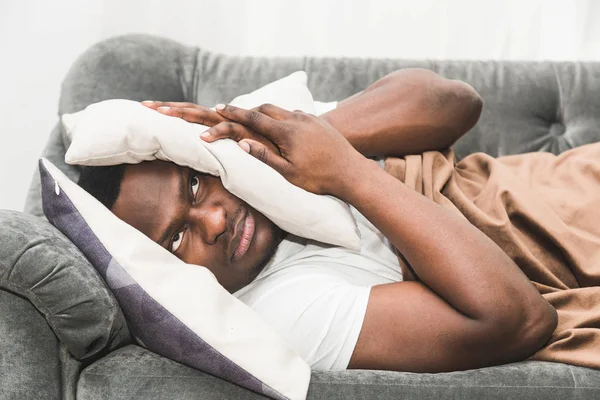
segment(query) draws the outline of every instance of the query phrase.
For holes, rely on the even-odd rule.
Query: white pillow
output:
[[[47,219],[75,244],[90,261],[111,289],[123,311],[132,334],[140,344],[161,355],[219,377],[266,396],[276,399],[305,399],[310,379],[310,369],[307,363],[288,346],[254,311],[225,290],[217,282],[213,274],[205,268],[185,263],[134,228],[119,219],[98,201],[74,183],[46,159],[41,159],[39,167],[41,176],[43,208]]]
[[[220,177],[225,188],[265,215],[284,230],[299,236],[356,250],[360,249],[358,228],[347,204],[333,197],[316,195],[291,184],[273,169],[246,153],[232,139],[220,140],[213,143],[206,143],[198,137],[207,127],[187,122],[179,118],[164,115],[133,101],[125,100],[108,100],[88,106],[85,110],[72,114],[64,114],[61,120],[72,142],[65,156],[66,163],[85,165],[112,165],[161,159]],[[305,72],[300,71],[263,87],[249,94],[237,97],[230,103],[247,109],[266,103],[271,103],[288,110],[298,109],[315,114],[315,108],[312,96],[306,85],[307,77]]]

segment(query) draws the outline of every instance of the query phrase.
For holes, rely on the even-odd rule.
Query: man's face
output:
[[[283,231],[264,216],[225,189],[219,178],[215,177],[162,161],[154,161],[127,166],[122,181],[119,195],[112,209],[115,215],[140,231],[187,263],[197,264],[208,268],[228,291],[235,292],[251,282],[255,278],[272,256],[284,235]]]

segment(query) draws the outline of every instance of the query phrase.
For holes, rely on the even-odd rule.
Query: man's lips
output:
[[[234,261],[239,259],[245,255],[249,248],[255,232],[255,221],[251,214],[247,211],[241,215],[240,219],[236,225],[234,237],[230,246],[233,251],[231,258]]]

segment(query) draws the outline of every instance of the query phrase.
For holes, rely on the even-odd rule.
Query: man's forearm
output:
[[[458,311],[473,320],[494,326],[516,322],[531,321],[532,316],[553,314],[551,308],[510,258],[490,239],[465,219],[452,213],[412,190],[384,171],[375,162],[367,161],[355,170],[348,182],[341,182],[339,197],[353,205],[372,223],[377,227],[406,258],[423,283]]]
[[[388,75],[374,83],[365,90],[341,102],[338,107],[322,116],[348,139],[353,146],[365,156],[400,156],[419,153],[430,150],[438,150],[449,147],[462,135],[474,126],[478,119],[482,109],[482,100],[475,90],[464,82],[446,79],[430,71],[422,69],[403,69]]]

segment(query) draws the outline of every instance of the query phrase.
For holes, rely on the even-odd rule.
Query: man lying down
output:
[[[555,156],[546,152],[496,158],[481,153],[472,155],[455,165],[449,147],[477,123],[483,102],[471,86],[459,81],[447,80],[427,70],[407,69],[388,75],[320,117],[264,105],[254,110],[219,105],[216,112],[190,103],[143,102],[148,108],[212,127],[197,140],[235,139],[243,149],[275,169],[292,183],[311,192],[336,196],[351,205],[361,232],[361,253],[293,236],[281,230],[253,208],[224,189],[219,178],[163,161],[108,167],[86,167],[78,183],[122,219],[186,262],[206,266],[226,289],[255,310],[269,324],[315,369],[378,369],[423,372],[454,371],[534,358],[600,368],[600,144],[592,144]]]

